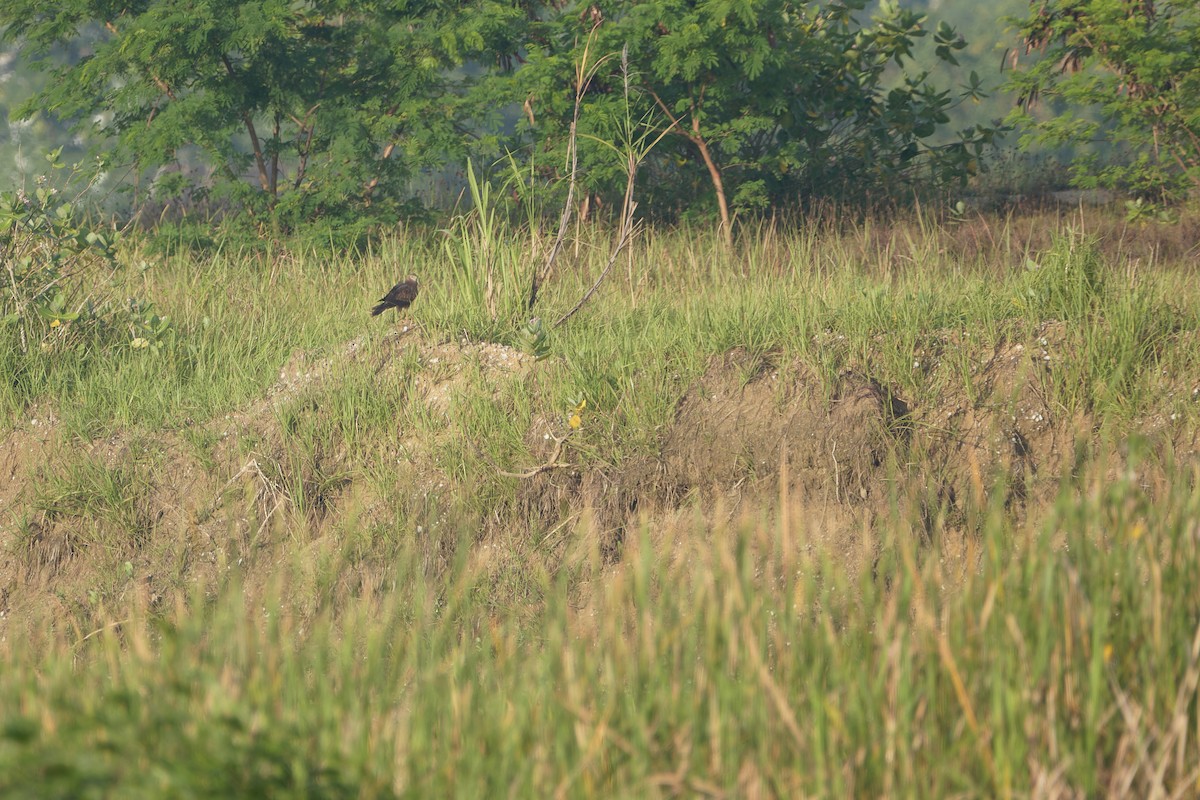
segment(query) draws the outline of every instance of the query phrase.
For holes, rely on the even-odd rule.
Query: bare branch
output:
[[[574,199],[578,166],[577,127],[583,98],[590,86],[596,70],[605,59],[601,59],[589,68],[587,63],[590,50],[600,24],[598,20],[589,33],[580,64],[576,64],[576,92],[572,120],[569,127],[568,150],[570,165],[567,196],[554,241],[543,264],[534,271],[527,303],[527,311],[533,312],[541,285],[548,279],[554,264],[561,250],[574,208]],[[532,126],[534,118],[531,102],[527,99],[525,107]]]
[[[555,446],[549,458],[545,463],[524,472],[518,473],[507,471],[501,468],[493,459],[488,456],[476,442],[469,440],[478,455],[490,464],[500,476],[525,480],[533,478],[542,473],[552,469],[569,468],[575,466],[568,463],[560,463],[558,460],[561,455],[564,444],[571,436],[569,432],[561,438],[550,435],[555,442]]]

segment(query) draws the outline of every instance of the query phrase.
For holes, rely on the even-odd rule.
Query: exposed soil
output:
[[[659,436],[657,452],[589,468],[563,455],[554,421],[535,417],[525,437],[533,468],[504,466],[518,482],[515,505],[478,523],[484,537],[511,537],[534,529],[551,552],[565,540],[554,532],[588,514],[607,558],[618,554],[628,524],[697,504],[729,514],[771,506],[785,496],[800,508],[807,544],[839,553],[852,573],[868,567],[874,552],[861,546],[863,535],[899,501],[950,531],[970,499],[999,486],[1013,514],[1048,500],[1076,457],[1077,443],[1095,444],[1095,420],[1067,417],[1046,397],[1044,360],[1064,338],[1061,326],[1046,325],[1034,347],[1008,342],[973,360],[973,396],[951,385],[924,406],[863,373],[846,371],[831,386],[802,364],[736,349],[716,359],[677,401],[673,420]],[[133,594],[151,608],[176,594],[210,590],[232,569],[275,565],[283,539],[293,547],[337,547],[358,521],[382,518],[389,507],[347,469],[344,445],[326,442],[297,470],[305,503],[272,465],[288,458],[277,408],[303,398],[305,389],[331,379],[331,363],[366,358],[358,342],[323,361],[298,352],[259,402],[198,429],[215,444],[206,450],[184,435],[116,436],[87,444],[88,460],[123,479],[128,502],[117,516],[88,506],[85,498],[51,496],[61,464],[77,463],[79,443],[64,441],[50,409],[38,408],[0,442],[0,640],[14,620],[53,622]],[[485,381],[499,397],[507,381],[536,379],[530,356],[495,344],[428,344],[416,334],[404,332],[373,353],[378,375],[403,369],[403,355],[415,356],[423,368],[410,385],[433,413],[448,418],[454,390],[466,381]],[[431,441],[400,430],[395,484],[416,499],[454,494],[454,477],[440,472]],[[1197,456],[1197,433],[1158,415],[1140,424],[1154,451],[1187,461]],[[358,574],[343,576],[341,590],[378,589],[381,572],[367,563]],[[959,335],[947,334],[930,343],[919,357],[934,362],[948,349],[964,347]],[[1176,387],[1195,396],[1200,387]]]

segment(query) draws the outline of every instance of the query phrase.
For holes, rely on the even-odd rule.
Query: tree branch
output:
[[[273,140],[274,146],[272,149],[270,167],[270,195],[277,196],[279,172],[279,138],[281,127],[281,116],[277,111],[274,118],[273,133]]]
[[[644,87],[671,122],[668,132],[673,130],[693,144],[700,153],[708,171],[717,199],[722,231],[727,245],[732,245],[731,223],[726,194],[720,169],[712,156],[710,147],[700,131],[699,110],[702,106],[706,85],[701,85],[699,101],[692,101],[690,109],[691,127],[690,132],[667,106],[652,88]]]
[[[633,234],[633,226],[627,226],[623,224],[620,237],[609,258],[608,262],[599,277],[574,306],[553,324],[554,328],[560,327],[580,310],[596,291],[611,270],[623,249],[631,242]],[[633,202],[631,210],[636,209],[637,204]]]
[[[521,473],[517,473],[504,470],[489,456],[482,449],[477,442],[468,439],[478,455],[490,464],[500,476],[525,480],[533,478],[542,473],[553,469],[574,467],[574,465],[558,461],[565,443],[572,433],[569,432],[561,438],[548,434],[555,442],[555,446],[548,460],[543,464]]]
[[[322,103],[318,102],[307,111],[303,121],[293,118],[300,131],[304,132],[304,143],[298,146],[299,161],[296,175],[293,185],[293,189],[298,189],[302,183],[306,173],[307,163],[311,150],[312,141],[315,131],[315,124],[313,116]]]
[[[367,205],[370,205],[372,195],[380,180],[377,174],[369,181],[364,190],[364,199]],[[397,145],[395,141],[391,141],[386,146],[381,156],[380,160],[386,162],[391,156]]]

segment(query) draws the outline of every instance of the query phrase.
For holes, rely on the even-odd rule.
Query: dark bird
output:
[[[419,285],[416,275],[409,275],[405,280],[395,285],[378,303],[371,311],[373,317],[390,308],[394,308],[400,311],[408,308],[418,295]]]

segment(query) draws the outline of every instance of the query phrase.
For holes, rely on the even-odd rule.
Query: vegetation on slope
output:
[[[1194,787],[1196,690],[1197,440],[1200,388],[1190,218],[1168,228],[1128,227],[1106,215],[920,219],[747,232],[732,249],[711,229],[648,230],[578,315],[533,337],[521,312],[537,240],[501,227],[492,240],[493,292],[440,241],[407,234],[361,257],[325,252],[153,252],[134,241],[62,286],[70,294],[100,277],[152,302],[168,326],[155,338],[123,317],[30,316],[25,339],[5,328],[4,536],[0,578],[0,706],[0,792],[17,796],[221,794],[315,796],[416,794],[712,795],[1146,794]],[[608,263],[599,233],[580,239],[539,303],[547,321],[570,308]],[[410,317],[390,325],[367,314],[374,299],[409,270],[423,279]]]

